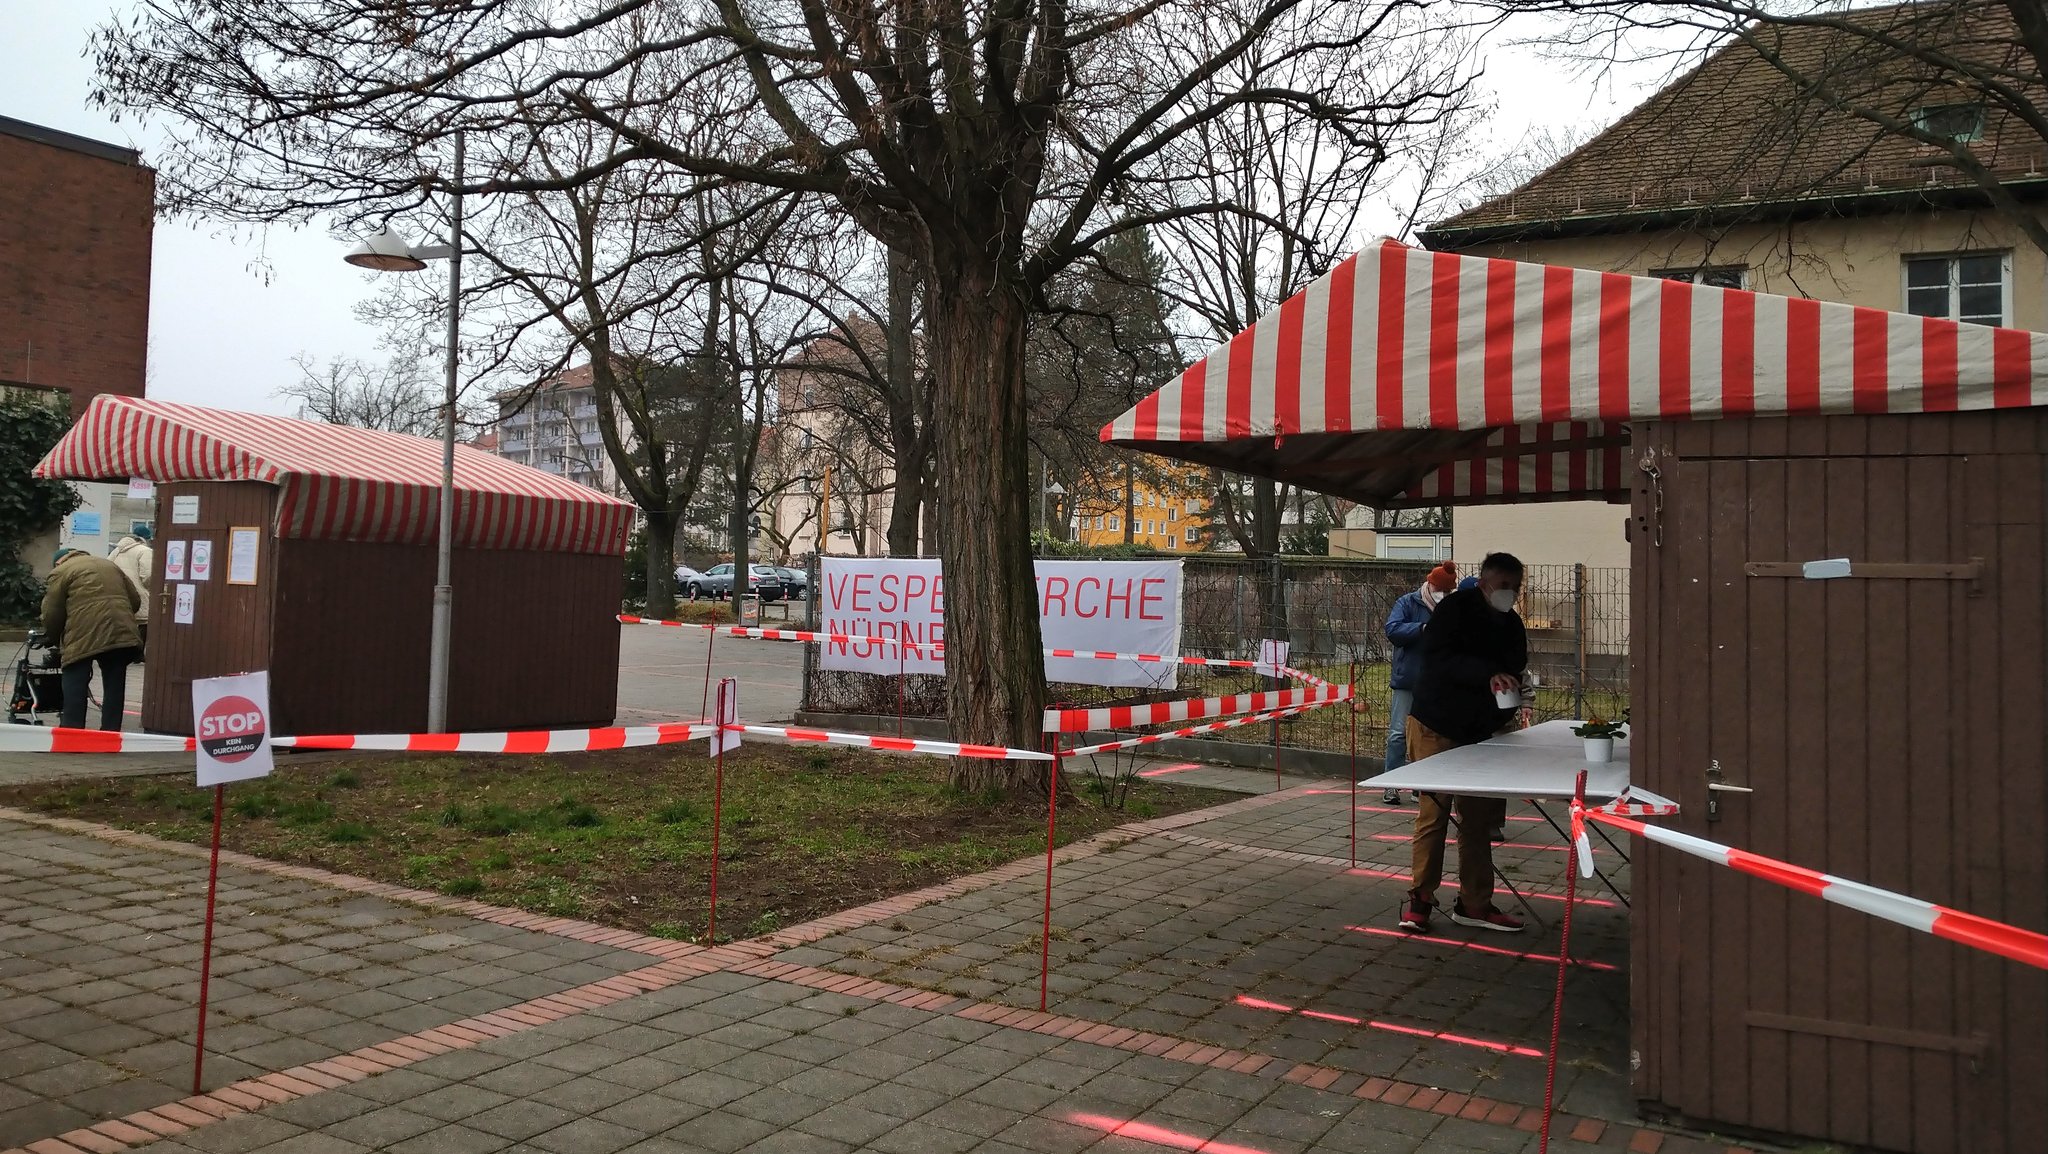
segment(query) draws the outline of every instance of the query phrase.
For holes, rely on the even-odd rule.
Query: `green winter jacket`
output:
[[[82,553],[72,553],[57,564],[49,579],[42,609],[42,630],[57,642],[62,663],[69,665],[115,650],[139,648],[142,642],[135,613],[142,601],[138,592],[114,562]]]

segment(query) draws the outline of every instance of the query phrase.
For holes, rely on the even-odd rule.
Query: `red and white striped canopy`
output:
[[[1347,260],[1102,429],[1103,441],[1282,480],[1382,507],[1586,498],[1627,499],[1626,422],[1790,415],[1931,412],[2048,405],[2048,335],[1661,279],[1431,252],[1383,240]]]
[[[279,486],[276,531],[281,537],[417,544],[437,538],[442,445],[415,436],[104,394],[94,399],[81,417],[35,469],[36,476],[93,480],[256,481]],[[456,514],[453,538],[457,547],[623,555],[636,512],[632,504],[503,458],[458,446],[455,457]]]

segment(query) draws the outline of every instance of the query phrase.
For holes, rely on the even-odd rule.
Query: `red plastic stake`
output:
[[[210,986],[210,964],[214,925],[225,784],[216,784],[215,794],[207,901],[203,934],[201,978],[195,1051],[193,1090],[195,1096],[202,1093],[204,1042]]]
[[[714,759],[714,805],[710,870],[710,904],[706,940],[708,946],[716,947],[716,920],[721,831],[724,743],[722,732],[715,741],[716,753]],[[726,715],[728,695],[734,684],[733,678],[720,681],[718,692],[718,712],[714,718],[722,723]]]
[[[1041,984],[1039,1009],[1042,1014],[1047,1009],[1049,978],[1049,950],[1050,940],[1057,797],[1062,760],[1061,737],[1056,734],[1052,736],[1053,758],[1048,795],[1048,814],[1044,911],[1041,936]]]
[[[1578,839],[1572,835],[1568,851],[1567,872],[1567,889],[1558,954],[1558,969],[1554,998],[1552,1030],[1546,1065],[1543,1113],[1538,1154],[1547,1154],[1554,1108],[1554,1092],[1566,975],[1570,963],[1569,944],[1578,873]],[[1574,813],[1582,812],[1584,804],[1588,770],[1582,769],[1577,774],[1573,807]]]
[[[1354,659],[1350,664],[1347,683],[1352,691],[1350,711],[1350,766],[1351,816],[1350,820],[1351,868],[1357,868],[1357,790],[1358,782],[1357,759],[1357,736],[1358,720],[1356,682],[1357,663]]]
[[[713,717],[709,711],[713,648],[718,631],[715,621],[707,635],[707,649],[705,669],[703,699],[700,705],[700,715],[708,720]]]

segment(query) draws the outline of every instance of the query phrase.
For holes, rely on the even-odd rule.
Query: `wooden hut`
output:
[[[411,436],[125,397],[98,397],[36,469],[39,476],[102,480],[140,477],[158,482],[153,598],[142,716],[146,730],[192,733],[191,682],[198,678],[268,669],[275,729],[288,734],[420,732],[425,726],[442,455],[441,443]],[[610,725],[616,706],[623,554],[635,514],[631,504],[497,456],[457,447],[449,724],[454,731]]]
[[[1680,282],[1424,252],[1385,241],[1353,257],[1104,429],[1105,441],[1304,485],[1379,507],[1593,498],[1632,502],[1634,767],[1642,786],[1683,803],[1671,825],[1698,836],[2040,931],[2048,928],[2048,776],[2044,768],[2048,681],[2048,336]],[[2048,973],[1889,924],[1705,862],[1637,845],[1632,923],[1630,1069],[1647,1112],[1697,1123],[1933,1154],[2040,1150],[2048,1121]]]

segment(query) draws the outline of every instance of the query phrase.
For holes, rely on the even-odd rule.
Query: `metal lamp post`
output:
[[[459,306],[461,278],[461,233],[463,221],[464,135],[455,133],[454,173],[449,243],[414,247],[387,226],[378,233],[359,244],[344,258],[350,264],[379,271],[419,272],[429,259],[448,259],[450,272],[442,436],[442,464],[436,583],[433,596],[427,731],[437,733],[447,732],[452,612],[452,550],[455,507],[454,466],[458,373]]]

